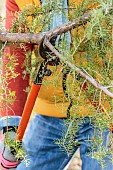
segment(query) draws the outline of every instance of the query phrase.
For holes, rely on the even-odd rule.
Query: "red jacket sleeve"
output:
[[[20,11],[20,10],[16,3],[15,4],[15,0],[6,0],[6,19],[5,26],[7,30],[11,28],[12,26],[12,20],[14,19],[15,13],[16,12]]]

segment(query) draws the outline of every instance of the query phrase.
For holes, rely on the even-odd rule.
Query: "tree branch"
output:
[[[43,39],[44,35],[50,39],[52,39],[50,38],[56,35],[61,35],[62,33],[66,33],[66,32],[78,27],[85,24],[89,21],[90,21],[90,20],[92,13],[93,12],[87,12],[87,13],[83,15],[78,18],[77,18],[72,21],[71,21],[68,23],[63,24],[49,31],[42,33],[32,33],[34,34],[30,33],[0,33],[0,41],[4,42],[8,41],[6,42],[19,43],[26,43],[39,44],[42,39]],[[109,8],[106,15],[111,13],[113,12],[113,8]]]
[[[79,75],[80,73],[81,77],[85,78],[87,80],[97,89],[98,89],[102,91],[107,95],[112,98],[113,98],[113,93],[112,93],[107,89],[110,87],[105,87],[98,83],[96,80],[85,73],[79,68],[74,64],[73,64],[66,60],[64,58],[54,47],[49,41],[47,37],[45,37],[44,42],[44,43],[57,57],[62,61],[70,68],[73,70],[75,70]],[[112,87],[113,89],[113,86]]]
[[[49,31],[42,33],[36,33],[32,34],[30,33],[0,33],[0,41],[4,42],[8,41],[6,42],[17,43],[26,43],[39,44],[42,39],[43,39],[44,35],[50,39],[52,39],[50,38],[56,35],[61,35],[62,33],[66,33],[66,32],[71,30],[75,28],[80,26],[81,25],[85,24],[90,20],[91,12],[90,12],[88,13],[87,13],[80,17],[68,23],[64,24],[61,25]]]
[[[66,64],[72,69],[73,69],[78,73],[84,78],[90,82],[95,88],[99,89],[105,93],[107,95],[112,98],[113,98],[113,93],[111,93],[108,89],[108,87],[105,87],[100,84],[94,79],[85,73],[79,68],[75,65],[71,63],[68,61],[64,60],[63,56],[59,53],[49,41],[51,38],[52,37],[57,35],[61,35],[62,33],[66,33],[66,32],[78,27],[85,24],[89,21],[90,21],[91,16],[91,12],[89,12],[71,22],[64,24],[61,25],[49,31],[42,33],[29,34],[27,33],[0,33],[0,41],[5,42],[20,43],[26,43],[39,44],[42,40],[44,37],[44,44],[59,58]],[[113,11],[112,7],[108,12],[109,13]]]
[[[43,34],[41,33],[33,33],[35,34],[27,33],[0,33],[0,41],[4,42],[17,43],[28,43],[35,44],[39,44],[43,37]]]

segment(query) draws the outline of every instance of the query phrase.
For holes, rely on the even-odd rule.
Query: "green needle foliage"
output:
[[[5,141],[5,145],[10,147],[9,148],[9,149],[14,156],[19,160],[17,161],[20,161],[24,159],[25,161],[26,154],[24,148],[22,146],[22,142],[15,140],[15,133],[10,131],[11,132],[8,132],[4,135],[6,135]]]
[[[64,33],[61,37],[60,44],[54,47],[62,54],[62,59],[60,64],[64,70],[68,67],[64,62],[68,61],[78,67],[87,75],[93,78],[99,83],[103,86],[107,88],[112,92],[113,90],[113,23],[113,4],[112,0],[94,0],[92,3],[92,0],[83,0],[77,7],[74,2],[74,4],[70,4],[69,11],[69,18],[65,13],[66,9],[62,9],[61,4],[62,0],[47,0],[43,7],[43,8],[35,6],[29,6],[17,15],[19,16],[14,20],[13,26],[9,32],[21,32],[32,33],[41,32],[41,30],[48,30],[50,22],[52,21],[52,17],[53,13],[57,13],[62,12],[70,20],[75,19],[88,12],[91,12],[91,17],[89,22],[83,24],[79,27],[75,29],[71,30],[72,38],[71,48],[67,50],[67,44]],[[69,155],[73,153],[75,145],[79,146],[80,144],[76,139],[79,126],[87,117],[91,123],[94,127],[94,134],[95,134],[93,139],[86,139],[93,144],[88,154],[93,158],[99,160],[102,167],[105,168],[104,159],[107,156],[112,155],[109,160],[113,162],[113,141],[113,137],[111,131],[109,134],[108,142],[104,148],[102,145],[103,142],[102,137],[106,130],[111,128],[113,124],[113,99],[111,98],[100,90],[95,88],[92,84],[87,81],[76,72],[75,68],[72,67],[69,72],[67,78],[66,82],[63,83],[66,87],[65,95],[63,98],[59,98],[55,95],[53,100],[55,103],[60,101],[64,102],[67,101],[72,103],[72,106],[70,107],[68,119],[65,122],[67,129],[63,134],[62,140],[55,142],[60,145],[61,149],[65,150]],[[22,74],[31,73],[31,78],[34,78],[36,74],[37,70],[37,66],[42,59],[39,56],[37,59],[38,52],[37,48],[32,55],[32,69],[29,65],[29,54],[27,54],[26,60],[23,64],[24,68],[26,66],[25,72]],[[6,66],[9,71],[8,73],[8,77],[3,77],[3,82],[9,78],[15,78],[19,73],[15,73],[16,59],[12,56],[10,62]],[[61,68],[59,72],[56,72],[56,67],[52,71],[53,75],[53,79],[47,82],[45,79],[43,83],[47,86],[50,84],[57,88],[59,80],[63,77],[58,75],[62,72]],[[85,110],[88,115],[83,115],[82,112]],[[7,98],[6,102],[12,102],[11,99]],[[87,87],[84,91],[84,85],[87,85]],[[9,94],[14,95],[14,91]]]

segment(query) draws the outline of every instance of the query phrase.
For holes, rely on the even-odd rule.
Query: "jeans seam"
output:
[[[59,168],[58,170],[63,170],[69,161],[72,159],[70,158],[71,159],[65,158],[63,162]],[[61,169],[62,167],[63,169]],[[66,164],[66,162],[67,162],[67,163]]]

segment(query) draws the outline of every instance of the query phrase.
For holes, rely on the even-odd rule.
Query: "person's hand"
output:
[[[75,159],[74,157],[68,169],[69,170],[81,170],[82,164],[82,162],[80,158],[75,157]]]
[[[68,170],[81,170],[82,168],[82,162],[80,158],[80,152],[79,149],[76,153],[75,157],[73,158],[69,166]]]
[[[19,163],[19,162],[16,157],[15,157],[11,151],[10,147],[6,145],[5,144],[4,140],[5,142],[5,134],[2,133],[2,130],[0,133],[0,170],[8,170],[12,169],[10,170],[15,170],[17,166]],[[15,136],[15,132],[10,132],[12,138],[16,137]]]

